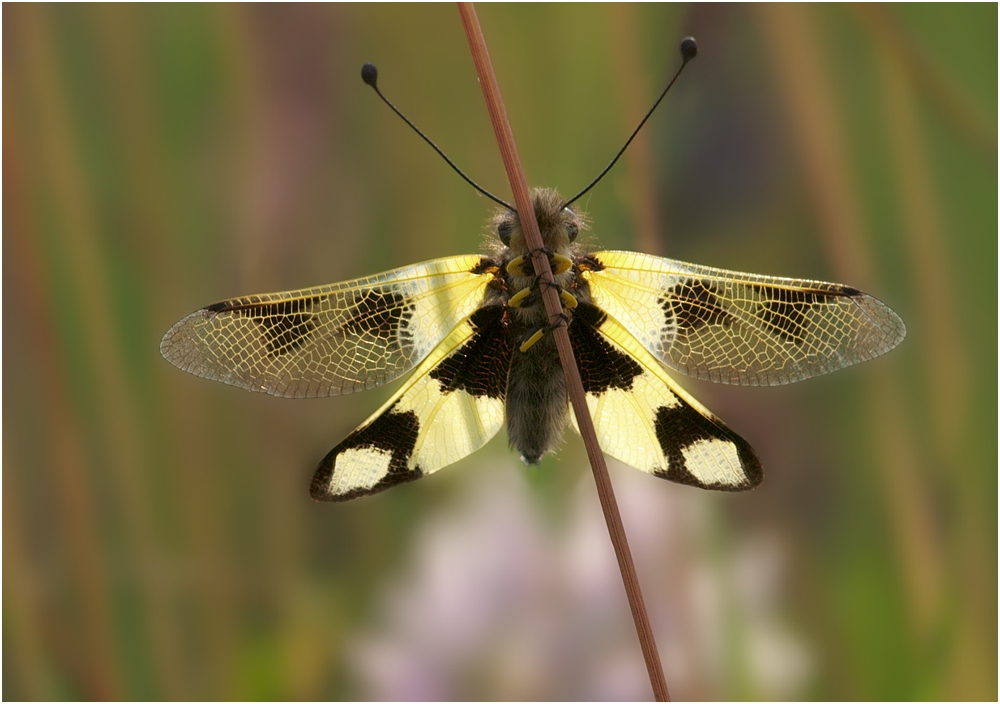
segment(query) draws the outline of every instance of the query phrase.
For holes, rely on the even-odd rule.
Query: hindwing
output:
[[[400,483],[415,480],[467,456],[490,440],[503,424],[507,378],[513,346],[503,306],[485,306],[458,324],[418,367],[408,382],[380,409],[326,456],[315,473],[311,488],[312,497],[317,500],[341,501],[378,492]]]
[[[358,279],[304,290],[249,296],[224,301],[199,310],[178,321],[163,337],[159,351],[175,366],[202,377],[277,396],[303,398],[345,394],[381,385],[409,371],[480,304],[495,267],[485,257],[469,255],[433,260]]]
[[[751,489],[762,481],[763,473],[758,459],[751,446],[673,381],[654,357],[620,324],[593,305],[581,303],[575,312],[569,331],[598,440],[605,453],[631,466],[669,480],[702,488],[731,491]],[[572,422],[579,429],[575,415]]]
[[[883,354],[897,345],[906,334],[901,319],[882,302],[854,288],[834,283],[765,276],[717,269],[633,252],[604,251],[582,258],[580,267],[594,303],[616,320],[657,359],[670,368],[701,379],[740,385],[780,385],[827,373]]]

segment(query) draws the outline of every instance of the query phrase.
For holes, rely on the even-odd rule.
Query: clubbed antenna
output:
[[[377,67],[369,62],[362,67],[361,74],[363,81],[374,89],[378,96],[426,142],[447,162],[449,166],[474,188],[479,192],[492,200],[510,210],[515,210],[512,206],[480,186],[464,173],[446,154],[397,108],[386,98],[377,85],[378,75]]]
[[[694,37],[688,37],[682,40],[680,47],[682,63],[678,70],[623,146],[600,174],[582,190],[563,204],[563,208],[567,207],[584,195],[600,181],[611,169],[626,150],[640,130],[658,106],[666,94],[680,75],[687,63],[697,55],[697,45]]]

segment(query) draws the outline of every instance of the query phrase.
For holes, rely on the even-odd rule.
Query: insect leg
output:
[[[545,248],[533,251],[527,254],[516,258],[507,263],[507,271],[512,274],[522,276],[531,276],[534,272],[532,261],[534,255],[538,252],[544,253],[548,256],[553,275],[558,275],[567,271],[573,266],[572,260],[564,255],[554,253],[550,250]]]
[[[534,328],[525,335],[519,347],[519,351],[523,353],[529,349],[542,338],[546,334],[559,327],[568,325],[571,319],[569,315],[562,311],[557,317],[557,322],[552,323]]]

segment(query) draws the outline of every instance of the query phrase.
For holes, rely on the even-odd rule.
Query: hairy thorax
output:
[[[535,326],[548,323],[548,318],[541,295],[541,289],[546,283],[537,283],[530,259],[531,249],[527,243],[518,213],[512,210],[502,210],[494,217],[492,225],[503,246],[496,252],[496,259],[501,265],[501,273],[505,286],[507,299],[534,285],[540,294],[527,303],[510,309],[513,318],[526,325]],[[564,199],[554,189],[533,189],[532,200],[541,235],[544,250],[549,256],[558,255],[575,261],[585,251],[576,241],[577,235],[585,226],[584,218],[569,208],[563,208]],[[589,301],[589,295],[574,266],[560,273],[554,273],[553,282],[579,300]],[[527,263],[519,269],[510,270],[507,265],[523,257],[528,257]]]

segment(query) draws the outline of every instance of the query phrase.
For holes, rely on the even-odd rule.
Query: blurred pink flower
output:
[[[368,697],[383,700],[442,699],[649,699],[651,691],[620,576],[593,485],[583,476],[562,526],[546,520],[522,476],[506,467],[481,467],[449,509],[421,524],[412,557],[396,582],[386,587],[376,624],[357,636],[354,647],[356,671]],[[616,492],[669,685],[677,698],[728,698],[735,670],[741,685],[766,700],[801,696],[811,674],[809,652],[781,617],[780,596],[784,548],[774,536],[758,535],[721,538],[717,499],[618,466],[612,469]]]

